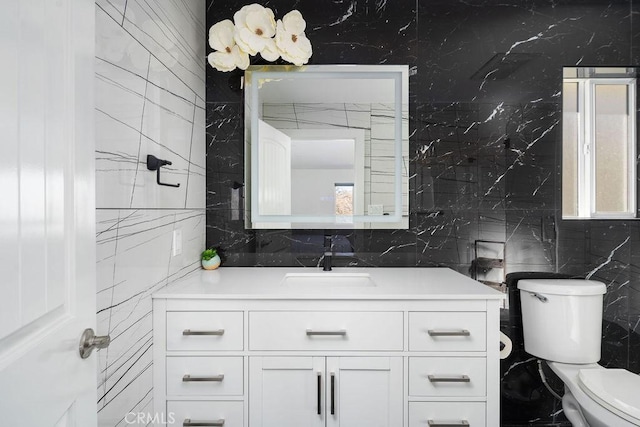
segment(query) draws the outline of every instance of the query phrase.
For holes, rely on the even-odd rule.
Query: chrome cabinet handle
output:
[[[183,382],[219,382],[223,381],[224,377],[224,374],[217,375],[213,376],[193,376],[193,377],[187,374],[185,374],[182,379]]]
[[[317,414],[321,416],[321,390],[322,376],[321,372],[318,372],[317,375]]]
[[[79,353],[82,359],[88,358],[94,349],[103,349],[109,346],[111,339],[109,335],[101,336],[96,336],[94,331],[91,327],[84,330],[80,340],[79,349]]]
[[[427,331],[428,335],[433,337],[444,336],[470,336],[470,332],[469,331],[465,329],[460,329],[462,330],[429,330]]]
[[[343,329],[342,330],[328,331],[316,331],[309,329],[306,330],[306,335],[309,336],[345,336],[347,333],[347,331]]]
[[[436,382],[461,382],[466,383],[470,382],[470,380],[469,376],[465,375],[453,376],[440,376],[428,375],[428,377],[429,381],[433,383]]]
[[[428,420],[428,425],[431,427],[441,427],[462,426],[470,426],[469,422],[465,420],[449,422],[441,422],[432,420]]]
[[[225,331],[224,329],[220,329],[208,331],[193,331],[189,329],[184,329],[182,335],[185,336],[219,336],[223,335]]]
[[[225,420],[223,419],[207,421],[205,420],[197,420],[185,419],[183,423],[183,427],[219,427],[224,426]]]

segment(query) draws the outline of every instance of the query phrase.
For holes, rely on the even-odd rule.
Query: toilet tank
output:
[[[520,293],[525,351],[534,356],[550,361],[575,364],[597,363],[600,359],[601,351],[603,296],[607,287],[602,283],[590,280],[568,279],[528,279],[517,282]]]

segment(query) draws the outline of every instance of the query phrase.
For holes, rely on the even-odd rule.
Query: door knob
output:
[[[82,334],[79,346],[79,351],[81,358],[85,359],[89,357],[92,352],[94,348],[101,349],[108,347],[110,343],[111,339],[109,335],[101,336],[96,336],[94,330],[91,328],[86,328]]]

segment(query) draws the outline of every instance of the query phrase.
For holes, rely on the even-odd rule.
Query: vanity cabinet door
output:
[[[397,427],[403,425],[403,362],[401,357],[327,357],[326,389],[327,427],[359,427],[363,426],[380,427]]]
[[[325,357],[249,357],[249,423],[251,427],[323,427],[325,422],[325,414],[323,394],[324,387]]]

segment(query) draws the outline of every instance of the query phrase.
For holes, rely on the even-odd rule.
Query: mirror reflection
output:
[[[245,138],[246,228],[281,228],[304,229],[335,228],[408,228],[408,157],[407,80],[408,66],[312,66],[297,68],[270,66],[249,68],[245,76]]]

